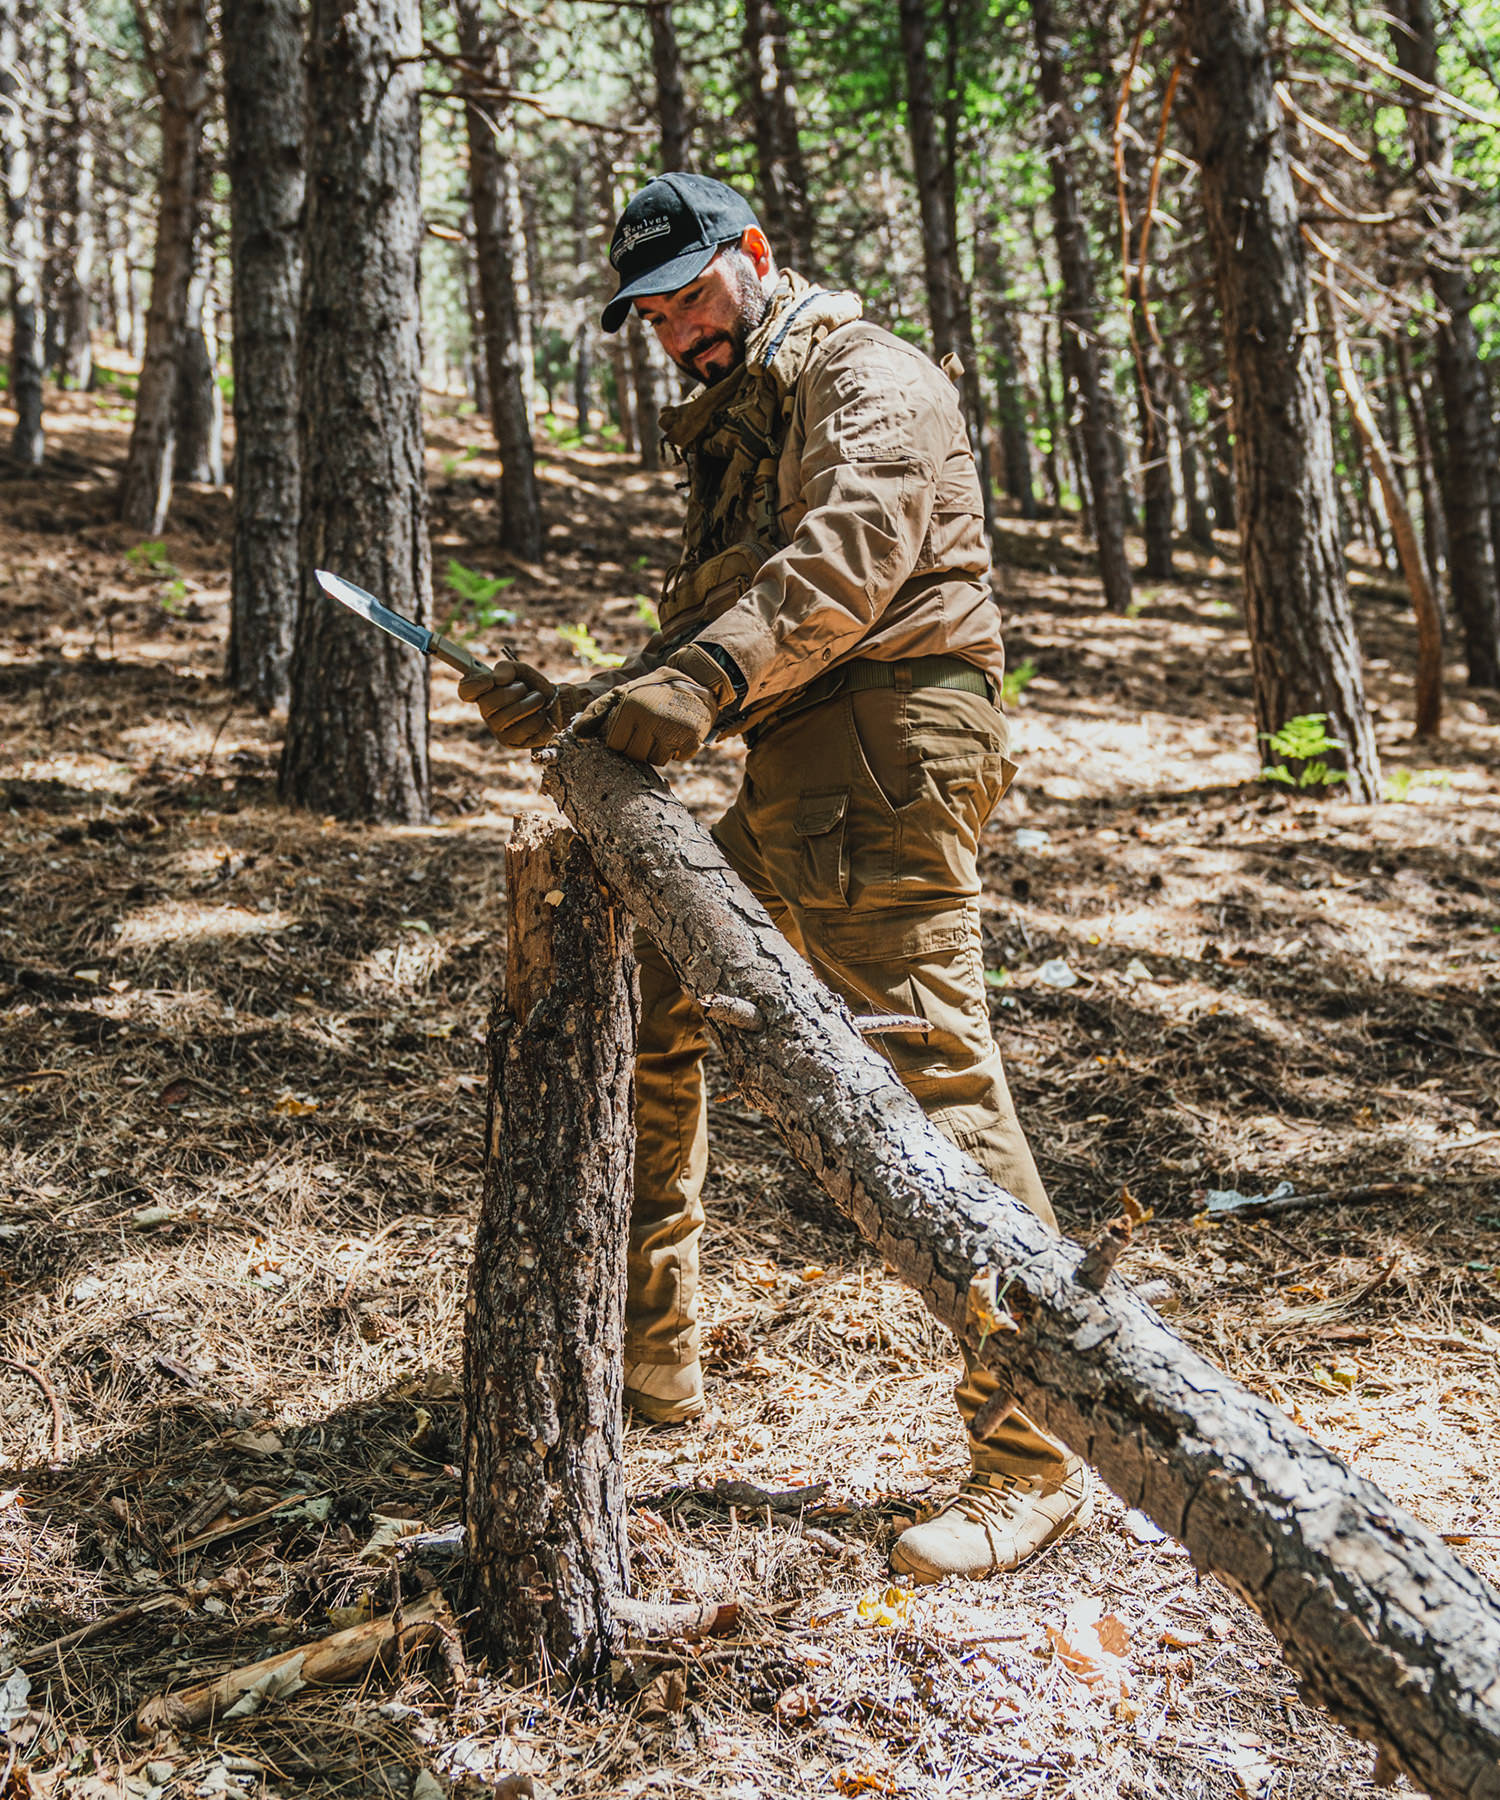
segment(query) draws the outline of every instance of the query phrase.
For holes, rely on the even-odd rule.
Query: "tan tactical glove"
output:
[[[602,736],[607,746],[635,760],[657,765],[692,757],[703,746],[733,689],[727,673],[703,650],[690,645],[674,653],[659,669],[630,681],[593,701],[576,719],[573,729],[578,736]]]
[[[568,702],[577,689],[557,686],[532,666],[509,659],[497,661],[490,674],[465,676],[458,686],[459,699],[477,704],[488,728],[501,744],[514,748],[536,748],[547,744],[578,708]]]

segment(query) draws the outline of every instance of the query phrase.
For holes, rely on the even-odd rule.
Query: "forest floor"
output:
[[[891,1585],[883,1558],[896,1531],[961,1475],[951,1343],[797,1172],[765,1119],[720,1100],[705,1263],[709,1412],[689,1428],[628,1432],[629,1535],[642,1596],[740,1598],[735,1638],[632,1658],[611,1698],[455,1678],[441,1658],[149,1744],[130,1732],[143,1700],[383,1612],[424,1580],[398,1538],[456,1520],[460,1314],[481,1165],[484,1015],[504,959],[503,842],[515,817],[543,804],[529,758],[498,751],[434,669],[432,824],[365,830],[277,805],[275,725],[232,703],[222,684],[230,503],[223,492],[183,491],[158,551],[110,520],[129,409],[109,393],[57,400],[46,476],[0,481],[0,1732],[0,1797],[439,1795],[443,1784],[544,1795],[1330,1796],[1369,1792],[1372,1753],[1307,1705],[1266,1629],[1145,1521],[1107,1498],[1094,1524],[1010,1579],[910,1592]],[[1413,631],[1399,593],[1366,569],[1355,592],[1391,801],[1325,805],[1256,786],[1247,652],[1229,543],[1116,619],[1102,613],[1075,525],[1007,523],[1002,595],[1012,664],[1035,664],[1013,712],[1023,774],[986,836],[986,961],[1013,1088],[1066,1231],[1087,1235],[1129,1189],[1155,1216],[1123,1270],[1169,1284],[1174,1326],[1449,1538],[1472,1567],[1500,1576],[1500,696],[1450,688],[1443,744],[1411,744]],[[674,540],[674,484],[601,449],[553,443],[542,465],[553,552],[544,569],[510,567],[494,547],[495,461],[477,421],[434,399],[430,465],[435,563],[514,575],[506,637],[560,671],[583,625],[606,652],[630,645]],[[803,1515],[722,1506],[708,1490],[723,1477],[774,1490],[828,1484]],[[674,783],[707,815],[733,792],[736,752],[717,748]],[[1264,1217],[1205,1213],[1206,1190],[1264,1194],[1285,1182],[1309,1203]],[[1087,1660],[1101,1613],[1120,1657]],[[42,1647],[93,1620],[113,1623],[73,1648]],[[1040,970],[1062,959],[1077,982],[1055,987]]]

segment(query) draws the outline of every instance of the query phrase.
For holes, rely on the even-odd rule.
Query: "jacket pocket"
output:
[[[848,904],[849,861],[846,837],[846,826],[850,793],[844,790],[805,793],[798,798],[792,826],[799,843],[798,893],[793,898],[796,905],[810,911],[845,909]]]

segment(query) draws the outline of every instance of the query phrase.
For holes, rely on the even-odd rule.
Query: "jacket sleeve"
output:
[[[931,363],[902,347],[854,333],[814,360],[798,399],[805,421],[798,477],[804,513],[789,544],[766,561],[754,582],[736,604],[694,636],[721,663],[728,658],[740,707],[758,704],[804,685],[826,666],[852,651],[917,566],[931,517],[937,474],[952,438],[954,401],[948,381]]]

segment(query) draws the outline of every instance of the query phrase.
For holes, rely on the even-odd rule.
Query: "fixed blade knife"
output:
[[[491,674],[492,670],[457,643],[400,615],[354,584],[330,572],[320,569],[313,572],[324,592],[372,624],[427,656],[435,657],[461,674]]]

